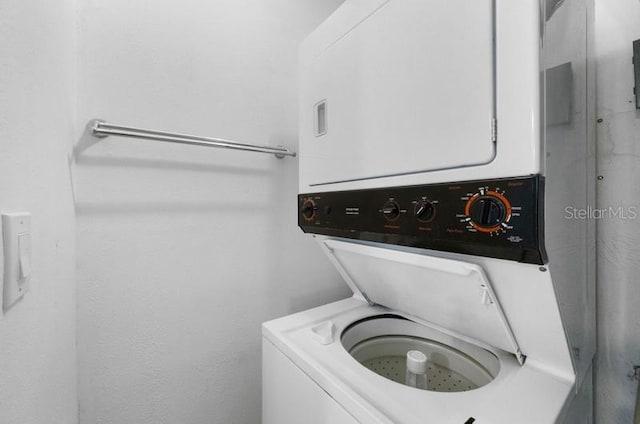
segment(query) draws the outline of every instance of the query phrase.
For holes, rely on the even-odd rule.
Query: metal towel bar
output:
[[[166,142],[213,147],[265,153],[273,154],[278,158],[283,158],[287,156],[295,157],[297,153],[284,147],[278,146],[276,147],[255,145],[223,139],[157,131],[111,124],[96,119],[89,122],[89,127],[93,136],[102,138],[109,135],[113,135]]]

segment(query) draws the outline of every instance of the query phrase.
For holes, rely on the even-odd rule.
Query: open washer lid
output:
[[[481,267],[470,263],[334,240],[325,240],[321,243],[330,258],[354,293],[362,295],[368,302],[404,312],[420,320],[426,321],[442,328],[512,353],[523,363],[524,359],[513,333],[491,284]]]

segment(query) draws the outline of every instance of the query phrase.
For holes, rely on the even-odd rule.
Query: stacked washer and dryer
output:
[[[593,64],[591,58],[592,0],[348,0],[305,40],[301,48],[300,163],[299,227],[314,238],[354,293],[353,297],[263,324],[263,424],[435,423],[440,424],[584,424],[592,421],[592,361],[595,351],[594,227],[583,214],[594,202]],[[418,351],[427,357],[426,389],[406,385],[407,352]]]

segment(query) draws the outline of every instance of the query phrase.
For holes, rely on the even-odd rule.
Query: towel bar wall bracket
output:
[[[295,157],[297,153],[282,146],[265,146],[249,144],[225,139],[198,136],[176,133],[172,133],[124,126],[111,124],[99,119],[90,120],[88,127],[92,136],[100,138],[104,138],[111,135],[150,140],[183,144],[222,148],[263,153],[274,154],[277,158],[281,159],[287,156]]]

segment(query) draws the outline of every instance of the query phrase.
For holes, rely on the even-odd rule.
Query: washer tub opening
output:
[[[439,392],[459,392],[477,389],[491,382],[499,372],[500,366],[499,359],[492,353],[487,350],[399,316],[391,315],[384,315],[367,318],[350,325],[341,335],[342,346],[349,352],[351,356],[364,366],[379,375],[400,384],[405,384],[407,351],[416,350],[427,355],[427,390]]]

